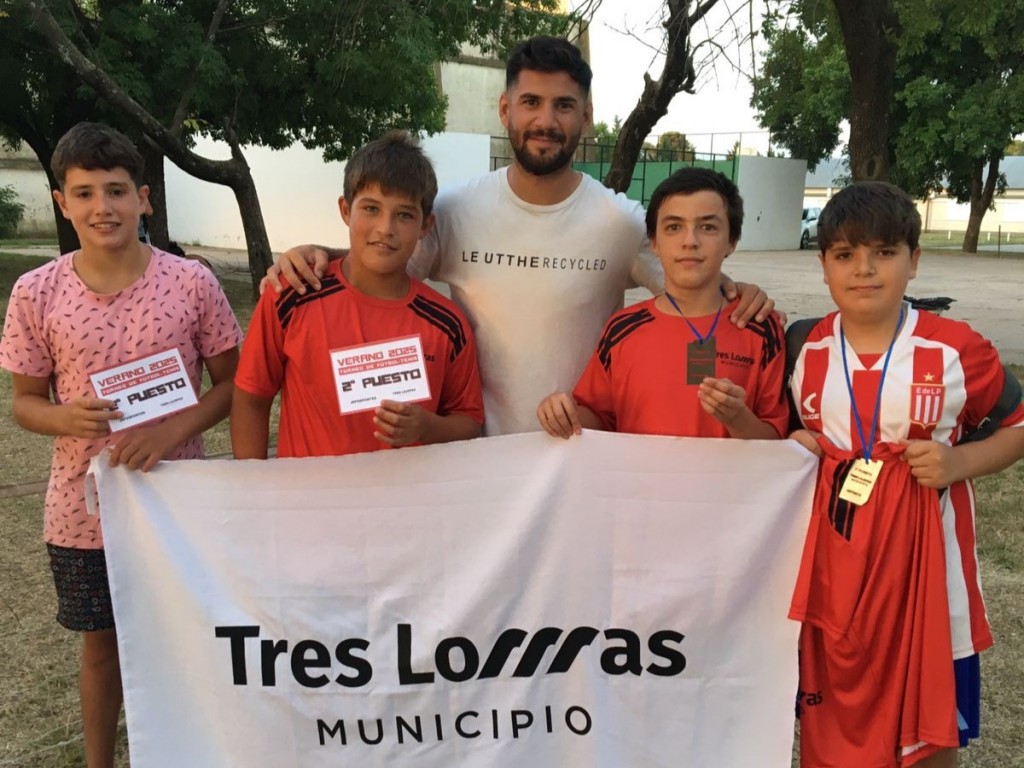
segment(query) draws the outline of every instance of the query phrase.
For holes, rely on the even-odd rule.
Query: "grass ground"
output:
[[[949,248],[959,249],[962,245],[965,233],[961,231],[944,230],[925,232],[921,234],[921,246],[926,247]],[[979,233],[979,246],[994,246],[998,243],[1019,250],[1024,242],[1024,233],[1011,233],[995,231],[984,231]]]
[[[43,480],[48,475],[50,439],[21,431],[10,418],[10,376],[0,375],[0,671],[0,765],[27,768],[64,768],[84,766],[77,695],[78,639],[54,622],[56,604],[41,532],[43,494],[14,495],[12,486]],[[990,617],[996,636],[996,647],[983,655],[983,737],[978,744],[962,753],[962,768],[1011,768],[1024,765],[1024,664],[1019,663],[1024,654],[1024,526],[1021,521],[1021,500],[1024,496],[1024,462],[1008,470],[979,482],[979,547]],[[0,316],[4,311],[15,276],[44,260],[0,253]],[[224,280],[225,289],[244,328],[252,315],[253,302],[247,280]],[[224,423],[206,435],[209,452],[229,451],[228,431]],[[123,726],[118,766],[128,766],[125,730]],[[1024,366],[1012,366],[1016,375],[1024,380]]]

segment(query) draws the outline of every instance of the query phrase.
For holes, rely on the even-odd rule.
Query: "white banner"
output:
[[[133,767],[488,766],[789,767],[791,755],[798,625],[785,619],[809,514],[815,461],[795,443],[661,438],[588,432],[567,442],[533,434],[337,458],[234,462],[171,462],[142,475],[94,459],[117,624]]]

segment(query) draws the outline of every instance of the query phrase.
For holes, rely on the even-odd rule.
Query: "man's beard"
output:
[[[518,144],[510,138],[510,142],[517,162],[528,173],[539,176],[548,175],[558,171],[571,163],[576,148],[580,138],[578,134],[567,139],[562,133],[553,131],[528,131],[523,133]],[[538,156],[530,153],[527,148],[527,141],[533,137],[540,137],[552,139],[562,142],[561,148],[553,154],[544,156]]]

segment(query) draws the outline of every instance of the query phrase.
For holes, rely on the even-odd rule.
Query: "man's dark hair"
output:
[[[894,245],[905,242],[913,252],[918,248],[921,230],[921,219],[913,199],[905,192],[891,183],[879,181],[866,181],[855,183],[841,190],[830,199],[824,207],[818,220],[818,241],[822,254],[836,242],[844,241],[853,246],[875,243]]]
[[[521,71],[526,70],[550,73],[565,72],[579,85],[585,95],[589,95],[592,78],[592,71],[579,49],[565,38],[549,36],[537,36],[521,42],[510,53],[506,68],[506,90],[511,90],[518,78]]]
[[[137,188],[142,186],[144,165],[143,158],[134,145],[124,134],[104,124],[88,122],[80,122],[64,134],[58,142],[51,159],[51,169],[62,190],[68,171],[76,167],[86,170],[113,170],[120,167],[126,170]]]
[[[380,138],[361,147],[346,164],[344,175],[344,198],[350,206],[356,195],[369,185],[376,184],[384,194],[401,194],[419,203],[425,218],[430,215],[438,187],[435,173],[432,164],[414,138],[406,131],[391,131]]]
[[[647,208],[646,217],[647,232],[649,237],[654,237],[657,229],[658,212],[665,199],[674,195],[688,195],[703,191],[717,192],[723,199],[726,208],[729,227],[729,240],[734,246],[741,236],[744,213],[743,208],[743,201],[737,186],[727,177],[720,172],[704,168],[683,168],[673,173],[656,187]]]

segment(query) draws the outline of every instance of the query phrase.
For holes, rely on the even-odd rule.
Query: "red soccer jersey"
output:
[[[877,442],[897,443],[902,440],[929,439],[955,446],[967,428],[977,425],[993,408],[1003,388],[1004,373],[994,346],[966,324],[910,309],[894,344],[884,383]],[[854,422],[839,341],[839,314],[833,312],[814,327],[798,356],[790,385],[804,427],[821,433],[842,450],[862,450]],[[973,484],[963,482],[952,485],[940,498],[945,542],[947,582],[954,659],[969,656],[993,644],[983,603],[975,541]],[[866,437],[870,428],[885,355],[865,365],[851,349],[846,350],[854,394]],[[1024,407],[1020,407],[1003,422],[1003,426],[1024,427]]]
[[[942,747],[958,745],[955,690],[946,597],[943,539],[937,493],[914,482],[908,465],[898,459],[903,446],[877,445],[875,455],[885,463],[868,500],[860,507],[838,497],[856,452],[839,450],[822,440],[825,453],[820,466],[811,521],[789,617],[804,622],[800,642],[800,677],[801,767],[828,768],[835,766],[895,767],[903,748],[925,743]],[[901,764],[909,765],[928,752],[921,752]]]
[[[362,294],[344,278],[340,261],[331,264],[319,290],[302,296],[289,288],[279,295],[269,290],[261,297],[249,327],[235,380],[236,386],[256,396],[270,398],[282,393],[277,455],[281,457],[327,456],[373,451],[389,447],[374,438],[373,410],[342,415],[330,357],[331,350],[418,335],[423,347],[431,398],[418,404],[431,412],[442,414],[461,413],[482,424],[484,417],[475,343],[467,322],[452,302],[419,281],[413,279],[408,296],[397,300],[376,299]]]
[[[667,315],[656,308],[654,298],[617,312],[607,323],[597,347],[574,390],[574,400],[596,413],[607,430],[629,433],[695,437],[729,437],[724,425],[703,411],[697,396],[698,385],[686,384],[686,347],[697,338],[682,317]],[[785,435],[789,414],[783,387],[785,357],[783,328],[774,314],[763,323],[751,322],[741,330],[727,320],[736,302],[723,307],[714,335],[716,342],[716,377],[728,378],[746,391],[746,405],[761,419],[772,425],[781,437]],[[705,336],[715,321],[714,315],[688,319]]]

